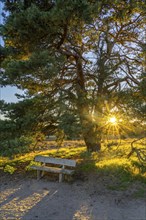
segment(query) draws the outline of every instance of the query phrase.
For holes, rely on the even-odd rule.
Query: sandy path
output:
[[[6,175],[1,177],[1,184],[0,191],[1,189],[0,200],[0,220],[18,219],[27,220],[146,220],[146,201],[143,199],[132,199],[127,195],[120,192],[111,192],[104,190],[101,184],[96,183],[91,180],[85,182],[77,181],[71,184],[67,183],[60,183],[48,180],[48,178],[41,179],[40,181],[36,181],[36,179],[30,177],[14,176]]]

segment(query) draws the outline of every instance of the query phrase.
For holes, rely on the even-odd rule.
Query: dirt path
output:
[[[1,183],[0,190],[1,191],[0,198],[0,220],[14,220],[18,219],[27,220],[146,220],[146,201],[143,199],[134,199],[129,197],[128,193],[116,192],[105,190],[102,184],[94,181],[90,179],[84,182],[80,181],[76,181],[73,183],[60,183],[48,180],[48,178],[41,179],[40,181],[36,181],[34,178],[21,175],[13,176],[8,175],[1,175],[0,182]]]

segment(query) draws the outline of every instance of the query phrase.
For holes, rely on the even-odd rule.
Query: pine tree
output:
[[[5,47],[8,52],[7,58],[4,59],[3,64],[5,71],[1,73],[1,80],[3,84],[7,84],[16,85],[18,88],[25,89],[28,97],[34,97],[41,93],[47,98],[53,100],[51,108],[53,107],[55,111],[61,112],[61,104],[63,101],[67,107],[71,102],[79,117],[82,130],[82,135],[87,146],[88,151],[100,151],[101,145],[102,127],[101,120],[105,112],[105,103],[110,102],[116,94],[119,91],[125,86],[138,86],[140,81],[142,60],[139,56],[141,51],[139,46],[142,39],[142,33],[144,26],[144,13],[142,9],[145,7],[144,2],[132,1],[112,1],[100,0],[96,1],[88,0],[77,0],[33,1],[6,1],[5,9],[9,11],[9,15],[5,19],[5,23],[2,30],[5,43]]]

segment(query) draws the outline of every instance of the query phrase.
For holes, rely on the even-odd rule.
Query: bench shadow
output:
[[[56,192],[56,191],[57,190],[52,188],[52,183],[50,189],[47,188],[45,183],[43,184],[38,181],[32,179],[27,182],[27,180],[23,182],[23,184],[19,182],[18,183],[14,183],[14,185],[9,186],[9,183],[8,185],[1,193],[0,214],[0,219],[13,219],[22,218],[25,213],[26,213],[39,202],[41,201],[41,199],[49,194],[53,196]]]
[[[57,186],[56,190],[52,191],[51,191],[44,197],[22,217],[22,220],[36,220],[34,219],[43,220],[69,220],[86,219],[90,219],[89,206],[88,202],[83,199],[85,198],[82,198],[78,199],[78,195],[80,198],[80,193],[76,194],[75,198],[73,198],[74,196],[72,195],[76,192],[72,191],[72,187],[70,184],[66,183],[57,183],[58,186]],[[86,218],[80,218],[81,215],[85,215]],[[73,199],[75,201],[70,201]],[[90,211],[91,213],[91,208]]]
[[[33,220],[84,220],[107,220],[114,219],[112,220],[130,219],[129,217],[131,215],[131,219],[135,220],[141,219],[138,215],[134,216],[134,211],[136,207],[141,216],[144,216],[144,212],[142,207],[138,207],[134,204],[134,208],[130,209],[129,214],[125,213],[129,211],[129,208],[127,204],[114,204],[113,198],[100,196],[93,188],[89,189],[88,182],[84,184],[84,182],[80,180],[73,183],[61,182],[63,183],[58,183],[58,181],[50,181],[48,176],[44,176],[46,177],[38,181],[34,178],[21,180],[16,183],[14,180],[13,185],[13,192],[10,193],[0,205],[0,219],[10,219]],[[11,189],[11,188],[8,184],[4,191]]]

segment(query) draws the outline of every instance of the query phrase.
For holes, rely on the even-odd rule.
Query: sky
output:
[[[1,87],[1,84],[0,86],[0,100],[5,100],[7,102],[17,102],[18,100],[16,96],[15,95],[16,93],[21,94],[22,94],[22,91],[17,89],[16,87],[6,86],[8,87]],[[3,19],[2,14],[1,16],[3,5],[1,1],[0,4],[0,24],[4,23],[3,22]],[[4,45],[2,38],[0,36],[0,45]]]
[[[22,91],[17,89],[16,87],[7,86],[7,87],[0,88],[0,99],[2,100],[6,100],[4,101],[8,103],[12,102],[16,102],[19,101],[15,95],[16,93],[18,94],[22,94]]]

